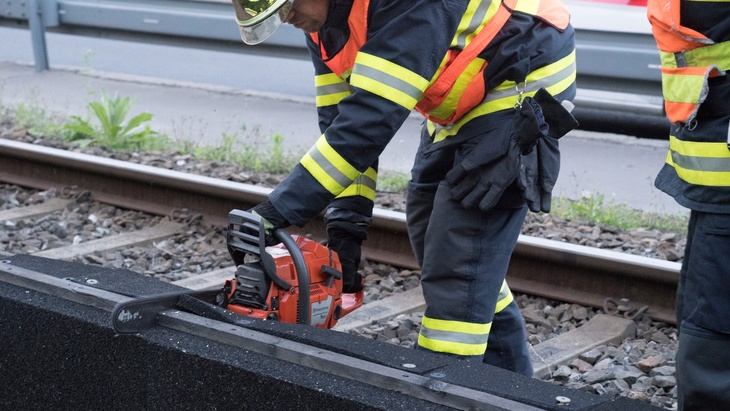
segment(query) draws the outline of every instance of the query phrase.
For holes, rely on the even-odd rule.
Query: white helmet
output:
[[[273,34],[283,22],[290,10],[293,0],[233,0],[233,4],[236,12],[236,19],[243,42],[249,45],[255,45],[261,43]]]

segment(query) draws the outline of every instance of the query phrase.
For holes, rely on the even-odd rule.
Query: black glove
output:
[[[557,180],[560,166],[559,138],[578,126],[577,122],[567,109],[563,106],[544,89],[540,89],[534,96],[534,101],[541,107],[542,119],[536,118],[547,125],[547,133],[538,141],[536,152],[523,158],[524,165],[518,180],[518,184],[531,211],[548,213],[551,209],[552,191]]]
[[[446,180],[450,184],[452,197],[460,202],[467,209],[478,206],[482,211],[488,211],[497,204],[505,189],[517,179],[522,169],[522,156],[532,152],[539,139],[543,136],[547,129],[546,124],[544,130],[539,127],[545,123],[536,120],[542,117],[539,105],[530,97],[524,99],[522,105],[515,113],[513,118],[514,130],[509,139],[502,139],[508,143],[506,149],[500,150],[488,146],[493,143],[487,135],[460,164],[446,174]],[[507,153],[495,159],[495,153],[503,153]]]
[[[363,289],[363,279],[361,275],[358,271],[361,258],[361,247],[362,241],[351,235],[344,230],[328,228],[328,247],[337,253],[342,266],[343,280],[342,293],[354,293]]]
[[[329,209],[325,215],[325,220],[327,227],[328,246],[331,250],[336,252],[342,265],[342,293],[355,293],[363,289],[362,276],[358,271],[362,254],[361,248],[363,240],[367,239],[367,231],[372,218],[368,216],[349,210],[334,207]]]
[[[447,181],[451,186],[451,194],[453,198],[461,202],[463,207],[469,209],[478,207],[483,211],[487,211],[493,207],[501,197],[505,189],[517,178],[521,164],[521,154],[517,145],[516,141],[512,140],[505,155],[487,164],[472,170],[465,174],[458,173],[456,169],[451,170],[446,176]]]
[[[257,215],[263,219],[265,234],[265,241],[267,246],[279,244],[281,242],[272,235],[274,231],[280,228],[285,228],[291,225],[274,207],[270,201],[266,201],[255,206],[251,209],[249,211]]]

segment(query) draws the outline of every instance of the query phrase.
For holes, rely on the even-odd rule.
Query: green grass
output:
[[[238,133],[230,134],[223,133],[221,143],[215,146],[192,147],[190,150],[195,158],[202,160],[227,162],[235,164],[244,169],[256,172],[264,172],[274,174],[287,174],[297,163],[300,157],[284,150],[284,139],[279,133],[275,133],[270,140],[262,137],[258,129],[254,129],[251,134],[246,134],[245,126],[242,130],[245,134],[240,137]]]
[[[677,232],[685,236],[690,213],[682,214],[657,214],[629,208],[626,204],[617,204],[613,202],[604,203],[604,195],[582,197],[579,201],[563,198],[554,198],[551,212],[550,214],[561,219],[575,221],[584,221],[607,226],[611,226],[621,229],[641,228]]]
[[[382,174],[378,173],[378,179],[377,186],[378,190],[391,193],[406,192],[407,184],[410,179],[410,174],[397,172],[383,172]]]
[[[64,119],[49,113],[34,101],[30,103],[20,103],[14,110],[8,109],[6,116],[13,119],[15,125],[25,128],[29,134],[38,137],[47,137],[63,135],[63,123]]]
[[[11,121],[17,126],[25,127],[31,135],[62,139],[73,141],[82,146],[97,145],[119,151],[161,151],[177,149],[199,160],[232,163],[243,169],[255,172],[277,174],[287,174],[297,163],[302,154],[284,151],[284,138],[278,133],[265,137],[257,127],[249,131],[243,126],[240,133],[223,134],[220,144],[200,146],[189,141],[173,143],[167,136],[152,129],[148,124],[152,118],[151,113],[140,113],[128,119],[132,110],[133,102],[130,98],[116,96],[112,99],[103,94],[100,100],[89,103],[89,114],[86,119],[73,115],[70,121],[50,114],[36,102],[20,104],[13,109],[3,106],[0,100],[0,121]],[[611,201],[605,203],[603,195],[592,195],[576,200],[554,197],[551,215],[568,221],[583,221],[622,229],[641,228],[676,232],[685,235],[689,213],[669,215],[650,213],[630,208],[624,204],[617,204]],[[378,176],[378,191],[396,193],[405,191],[409,177],[408,173],[384,172]]]

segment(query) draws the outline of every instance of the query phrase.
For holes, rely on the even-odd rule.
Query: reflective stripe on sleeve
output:
[[[364,197],[372,201],[375,201],[376,190],[377,172],[373,167],[369,168],[362,174],[349,186],[337,196],[337,198],[357,196]]]
[[[319,107],[329,106],[338,104],[341,100],[351,94],[351,89],[349,84],[334,73],[329,73],[327,74],[315,76],[316,106]]]
[[[687,183],[704,186],[730,187],[730,151],[726,142],[698,142],[682,141],[674,136],[670,136],[670,147],[666,160],[667,164],[673,166],[679,177]]]
[[[359,51],[357,56],[350,81],[351,85],[368,91],[402,106],[408,110],[412,110],[422,95],[423,90],[428,86],[428,80],[405,68],[382,58]]]
[[[300,161],[303,167],[308,170],[319,183],[332,194],[337,196],[355,180],[361,173],[351,165],[338,153],[329,145],[324,134],[323,134],[309,151],[304,156]]]

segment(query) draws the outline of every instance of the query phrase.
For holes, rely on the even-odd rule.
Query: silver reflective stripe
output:
[[[487,344],[489,333],[481,334],[472,334],[453,332],[434,330],[424,327],[422,327],[420,331],[421,335],[432,340],[444,341],[467,344]]]
[[[684,156],[673,150],[671,153],[673,163],[683,169],[711,172],[726,172],[730,171],[730,163],[727,158],[700,157],[692,156]]]
[[[484,20],[488,10],[491,4],[491,1],[481,1],[470,22],[467,28],[463,32],[458,35],[456,42],[456,47],[462,49],[466,46],[467,38],[468,37],[474,34],[481,25]]]
[[[498,296],[497,302],[502,300],[510,295],[510,291],[509,287],[506,286],[506,281],[505,283],[504,281],[503,286]]]
[[[353,73],[366,78],[369,78],[392,88],[400,91],[416,100],[420,99],[423,92],[411,84],[399,78],[393,76],[388,73],[360,64],[356,63],[353,69]]]
[[[310,156],[328,176],[338,183],[341,187],[345,188],[352,184],[352,180],[345,175],[334,165],[319,151],[315,145],[308,153]]]
[[[316,87],[316,92],[317,96],[325,96],[340,93],[346,92],[351,93],[351,89],[349,83],[343,82],[341,83],[337,83],[326,85]]]
[[[369,188],[373,190],[377,189],[376,188],[376,181],[371,178],[367,176],[363,173],[354,181],[354,184],[358,184]]]
[[[549,76],[540,79],[536,81],[532,81],[528,80],[525,87],[524,93],[530,93],[535,92],[541,88],[547,88],[554,84],[556,84],[572,75],[575,71],[575,63],[572,64],[557,72]],[[518,94],[514,88],[508,88],[503,90],[490,90],[485,97],[482,103],[494,101],[511,96],[517,96]]]

